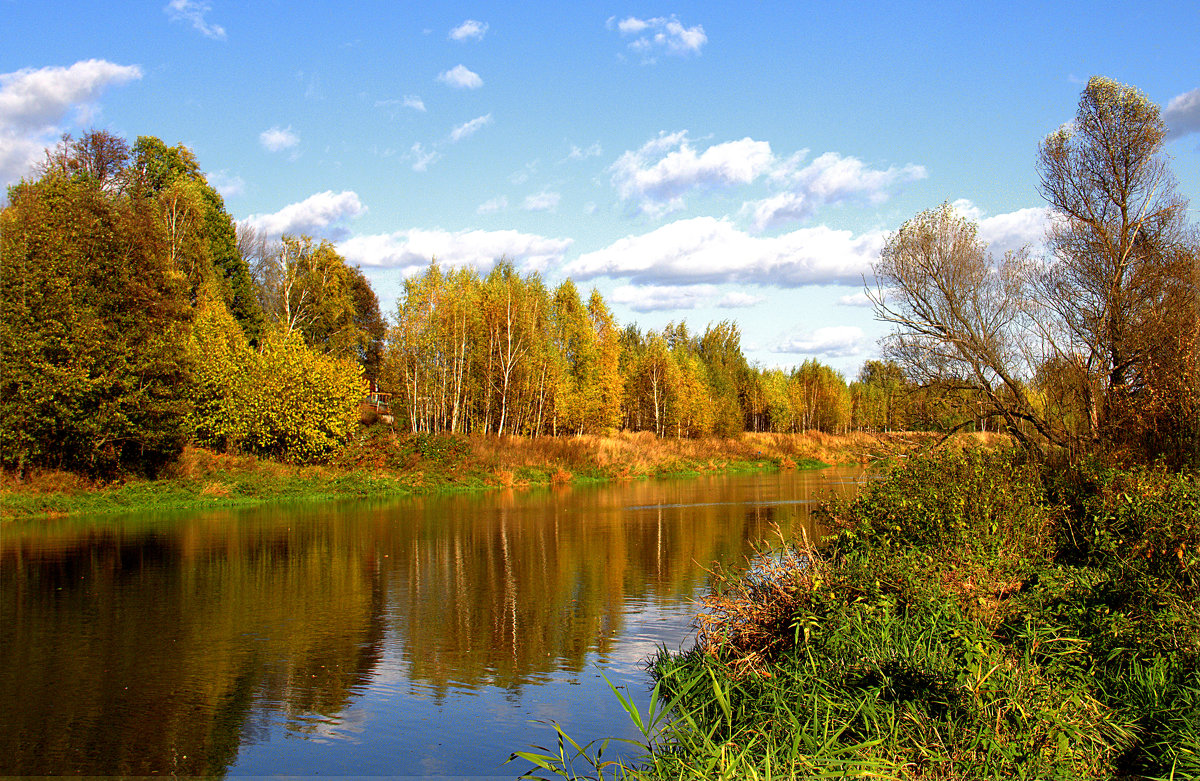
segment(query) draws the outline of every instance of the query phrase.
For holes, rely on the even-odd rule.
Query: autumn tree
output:
[[[186,348],[190,312],[180,271],[169,262],[155,206],[143,199],[122,195],[108,174],[86,166],[51,169],[35,182],[23,182],[9,189],[9,204],[0,215],[0,406],[0,459],[21,473],[26,466],[39,464],[109,476],[127,470],[152,473],[180,452],[187,435],[185,390],[191,379],[191,360]]]
[[[1157,106],[1136,88],[1093,76],[1082,93],[1074,121],[1046,137],[1039,147],[1038,166],[1042,193],[1053,212],[1048,241],[1054,260],[1040,281],[1041,300],[1049,314],[1047,336],[1059,365],[1075,367],[1076,384],[1084,396],[1092,438],[1112,443],[1140,435],[1155,422],[1143,414],[1145,402],[1155,396],[1155,371],[1171,364],[1157,381],[1188,371],[1189,366],[1167,358],[1170,353],[1180,354],[1178,339],[1195,333],[1195,320],[1194,253],[1189,251],[1185,200],[1178,195],[1163,145],[1167,129]]]
[[[255,250],[253,273],[259,302],[267,320],[273,327],[288,333],[298,333],[310,347],[331,355],[363,357],[371,339],[360,326],[356,299],[369,306],[372,299],[362,297],[361,287],[366,279],[357,279],[354,271],[327,240],[316,241],[308,236],[284,235],[276,242]],[[242,245],[249,243],[243,235]]]
[[[174,241],[187,242],[188,260],[192,267],[189,277],[191,300],[195,302],[206,278],[211,275],[217,282],[217,289],[230,312],[252,342],[259,338],[264,318],[256,297],[248,263],[239,251],[235,225],[225,208],[223,198],[207,181],[192,151],[182,144],[171,147],[153,136],[139,136],[131,151],[132,160],[126,177],[137,194],[158,204],[164,225],[174,232]]]
[[[1038,360],[1035,317],[1030,305],[1029,285],[1036,271],[1026,252],[1008,252],[1002,259],[992,256],[978,236],[978,227],[957,213],[948,203],[917,215],[889,237],[874,268],[877,286],[868,290],[877,318],[896,327],[885,344],[888,355],[902,366],[905,374],[923,385],[974,395],[987,415],[1003,416],[1008,429],[1031,447],[1038,443],[1024,432],[1031,426],[1038,436],[1053,442],[1063,442],[1063,430],[1042,415],[1030,399],[1025,380],[1032,375]],[[976,416],[961,419],[956,426],[972,424]]]

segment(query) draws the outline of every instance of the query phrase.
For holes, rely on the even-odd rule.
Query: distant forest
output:
[[[651,431],[662,437],[733,436],[741,432],[1003,429],[1032,446],[1088,447],[1099,442],[1178,458],[1197,449],[1200,391],[1197,375],[1197,237],[1160,155],[1164,128],[1156,108],[1133,89],[1093,78],[1075,123],[1086,135],[1051,135],[1038,161],[1056,226],[1048,242],[1059,263],[1041,269],[1024,253],[993,259],[971,225],[948,206],[920,214],[892,235],[876,269],[875,315],[896,325],[882,360],[867,361],[853,379],[811,359],[788,371],[751,365],[742,351],[738,325],[723,320],[696,331],[681,321],[658,331],[618,324],[597,290],[584,297],[569,278],[551,290],[538,273],[522,274],[504,257],[486,274],[431,265],[406,281],[395,311],[384,315],[363,271],[347,264],[331,243],[304,236],[268,237],[233,221],[189,149],[144,136],[132,143],[104,131],[91,131],[50,148],[36,178],[12,186],[0,217],[0,352],[0,458],[6,468],[55,467],[102,475],[131,471],[153,474],[187,443],[302,462],[320,461],[347,441],[359,424],[359,402],[371,389],[389,393],[397,431],[531,436],[593,434],[621,429]],[[1127,166],[1095,186],[1105,160]]]

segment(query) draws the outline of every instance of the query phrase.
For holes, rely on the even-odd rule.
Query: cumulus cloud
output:
[[[441,154],[435,150],[431,149],[427,149],[419,142],[414,143],[406,157],[412,160],[412,170],[419,172],[423,172],[427,170],[429,165],[434,163],[441,158]]]
[[[693,190],[713,189],[748,184],[771,169],[774,159],[769,143],[748,138],[713,145],[698,153],[684,130],[672,134],[662,133],[637,150],[624,152],[610,168],[613,183],[622,199],[636,201],[644,214],[657,215],[683,208],[685,194]]]
[[[101,60],[93,59],[79,62],[67,67],[28,68],[0,75],[0,185],[13,182],[29,172],[32,166],[42,159],[45,148],[54,144],[66,129],[63,124],[67,114],[74,110],[73,122],[80,125],[88,122],[97,111],[93,103],[107,87],[124,84],[142,77],[142,70],[137,66],[124,66]]]
[[[924,167],[910,164],[901,168],[891,167],[885,170],[871,169],[859,159],[830,152],[820,156],[807,165],[800,166],[805,153],[800,153],[775,167],[770,174],[771,183],[784,188],[783,192],[745,206],[744,210],[750,214],[754,230],[762,231],[809,219],[820,207],[852,201],[877,205],[889,199],[891,188],[902,183],[925,178],[927,173]]]
[[[474,268],[483,271],[490,269],[497,259],[507,257],[529,271],[541,271],[552,265],[560,263],[571,243],[571,239],[556,239],[509,230],[495,231],[476,230],[452,232],[441,230],[410,229],[393,233],[352,237],[339,245],[339,252],[350,261],[366,267],[396,268],[407,274],[425,268],[434,256],[442,266]]]
[[[545,191],[527,196],[522,203],[522,209],[535,212],[554,211],[558,206],[561,199],[561,193]]]
[[[583,254],[566,265],[564,272],[581,279],[603,276],[627,279],[635,283],[664,284],[733,283],[790,287],[814,284],[860,284],[864,276],[871,277],[871,267],[883,244],[885,234],[878,230],[857,235],[825,226],[815,226],[772,237],[751,236],[726,219],[700,217],[675,221],[642,235],[625,237],[603,249]]]
[[[732,291],[727,293],[720,299],[716,302],[715,306],[719,308],[747,308],[755,306],[766,301],[766,297],[737,291]]]
[[[1031,207],[987,217],[985,212],[968,199],[958,199],[951,204],[957,213],[978,225],[978,238],[987,244],[990,252],[997,256],[1026,247],[1035,255],[1043,253],[1046,233],[1052,218],[1051,211],[1045,207]]]
[[[1051,211],[1045,207],[1030,207],[985,218],[979,221],[979,237],[988,244],[990,252],[1002,257],[1006,252],[1015,251],[1028,246],[1033,254],[1039,254],[1043,251],[1045,238],[1051,219]]]
[[[452,87],[467,89],[475,89],[483,86],[483,81],[479,75],[471,71],[461,64],[439,74],[437,78],[438,81]]]
[[[297,146],[300,140],[299,136],[293,132],[290,125],[286,128],[274,126],[262,132],[259,137],[260,143],[267,151],[276,152]]]
[[[477,40],[482,40],[489,27],[487,23],[482,22],[472,19],[467,19],[461,24],[451,30],[449,34],[449,38],[456,41]]]
[[[765,297],[737,291],[728,292],[718,298],[719,290],[716,285],[701,284],[680,286],[658,285],[626,285],[615,288],[610,297],[613,302],[624,305],[637,312],[665,311],[708,307],[723,308],[744,308],[754,306],[765,301]]]
[[[804,331],[790,335],[772,348],[772,352],[822,356],[831,358],[850,357],[863,353],[867,347],[865,334],[862,329],[856,326],[828,326],[809,331]]]
[[[1168,128],[1167,138],[1178,138],[1194,133],[1200,133],[1200,87],[1172,98],[1163,113],[1163,118]]]
[[[272,214],[252,215],[244,221],[266,235],[276,237],[286,233],[295,234],[304,234],[336,240],[345,236],[347,231],[344,223],[365,213],[367,209],[353,191],[334,192],[326,191],[311,196],[300,202],[291,204]]]
[[[505,210],[508,205],[508,199],[504,196],[498,196],[487,201],[479,205],[476,210],[478,214],[490,214]]]
[[[634,38],[627,44],[630,49],[642,55],[644,62],[650,63],[654,62],[654,55],[660,52],[679,56],[698,55],[708,39],[702,25],[686,27],[673,15],[669,17],[658,17],[643,19],[631,16],[618,21],[613,17],[608,20],[608,28],[615,27],[622,36]]]
[[[170,0],[164,9],[172,22],[181,21],[189,24],[206,37],[223,41],[226,37],[226,31],[222,26],[210,23],[205,18],[211,9],[211,5],[203,0]]]
[[[492,113],[475,118],[453,128],[449,136],[451,142],[457,142],[474,134],[481,128],[492,123]]]

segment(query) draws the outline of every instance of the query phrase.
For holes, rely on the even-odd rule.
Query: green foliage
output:
[[[190,234],[193,270],[188,274],[193,301],[198,297],[200,288],[210,279],[215,279],[220,296],[251,342],[257,342],[262,333],[263,315],[255,294],[248,264],[238,251],[236,231],[221,196],[206,180],[192,151],[181,144],[169,147],[159,139],[151,136],[139,136],[132,149],[133,159],[131,176],[138,194],[158,204],[171,244],[178,240],[172,235],[181,231],[178,196],[181,189],[188,190],[187,217],[192,224],[187,228]]]
[[[1051,474],[1011,452],[916,457],[893,465],[852,500],[833,502],[824,511],[838,532],[819,547],[792,546],[756,557],[744,573],[719,572],[699,622],[697,645],[684,653],[661,651],[653,661],[655,729],[645,729],[634,761],[602,760],[594,743],[518,754],[550,775],[651,778],[883,776],[907,778],[1056,778],[1195,777],[1200,770],[1200,618],[1196,613],[1196,519],[1200,514],[1196,477],[1148,469],[1119,470],[1085,466]]]
[[[879,547],[939,547],[971,544],[989,549],[1038,546],[1049,521],[1042,500],[1039,467],[1007,452],[977,449],[955,454],[949,453],[933,458],[921,457],[888,465],[886,479],[869,483],[855,499],[827,504],[823,509],[832,526],[841,530],[835,544],[838,551],[863,550]]]
[[[36,183],[23,183],[10,189],[10,203],[0,216],[0,354],[4,368],[0,386],[0,454],[6,466],[46,465],[110,477],[124,470],[153,472],[181,451],[186,435],[184,417],[191,366],[185,347],[189,316],[179,272],[166,261],[160,232],[152,208],[142,201],[107,192],[96,178],[52,171]]]

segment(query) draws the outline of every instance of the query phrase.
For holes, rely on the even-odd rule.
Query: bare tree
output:
[[[1030,396],[1028,383],[1037,363],[1037,339],[1030,308],[1029,282],[1035,274],[1026,251],[1010,252],[999,260],[990,255],[977,234],[977,227],[954,211],[948,203],[916,215],[889,238],[874,269],[877,287],[866,291],[874,306],[877,319],[897,326],[887,340],[886,351],[903,367],[907,375],[919,383],[978,394],[984,416],[1002,415],[1010,431],[1028,444],[1036,443],[1026,432],[1031,428],[1047,440],[1059,442],[1063,435],[1049,424]]]

